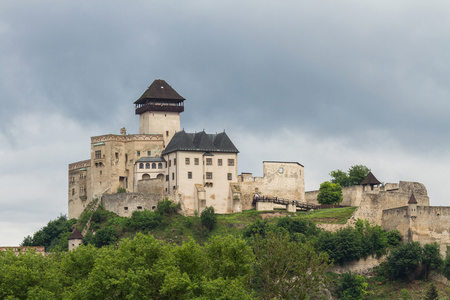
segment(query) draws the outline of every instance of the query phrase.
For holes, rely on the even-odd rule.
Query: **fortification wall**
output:
[[[359,206],[361,202],[363,195],[363,187],[359,185],[355,186],[345,187],[342,188],[343,197],[343,201],[341,203],[341,205],[348,206]],[[305,192],[305,201],[308,203],[315,204],[319,204],[317,200],[318,194],[319,194],[319,190],[315,190],[313,191],[309,191]]]
[[[137,193],[154,194],[160,194],[162,197],[164,190],[164,183],[162,179],[154,178],[153,179],[149,179],[139,180],[137,183]]]
[[[345,265],[341,266],[338,264],[333,266],[329,271],[335,273],[342,274],[350,271],[357,274],[364,275],[370,273],[372,268],[376,267],[377,266],[381,263],[386,260],[386,257],[384,256],[377,258],[373,256],[370,256],[365,259],[360,259],[356,261],[353,261],[345,263]]]
[[[132,213],[135,211],[151,210],[152,211],[156,209],[158,202],[162,200],[162,194],[154,194],[132,193],[121,193],[119,194],[107,194],[103,196],[101,200],[104,209],[112,212],[122,217],[131,217]]]

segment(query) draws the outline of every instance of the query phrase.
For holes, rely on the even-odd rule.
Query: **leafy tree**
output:
[[[290,241],[289,236],[270,232],[264,237],[257,235],[253,241],[253,246],[257,261],[256,269],[257,279],[255,283],[259,285],[261,299],[305,299],[307,295],[312,296],[318,293],[325,280],[325,273],[330,265],[327,254],[323,252],[317,254],[311,243],[301,243],[297,241]]]
[[[338,231],[334,233],[326,231],[320,232],[317,243],[319,251],[324,251],[328,253],[330,258],[336,263],[342,264],[347,261],[352,261],[361,258],[362,251],[361,244],[361,240],[357,233],[353,228],[348,227],[339,229]]]
[[[321,204],[337,204],[341,202],[342,202],[343,198],[341,185],[338,183],[331,183],[327,181],[324,181],[320,186],[319,193],[317,199],[317,201]]]
[[[438,243],[436,242],[433,243],[429,243],[424,245],[423,248],[423,254],[422,263],[425,269],[425,279],[428,280],[430,270],[434,269],[438,269],[443,265],[443,261],[440,252],[440,247]]]
[[[75,224],[76,220],[74,219],[68,220],[65,215],[60,215],[57,219],[49,221],[46,226],[35,232],[33,236],[27,236],[23,241],[21,245],[24,246],[45,246],[46,251],[51,251],[62,250],[66,251],[68,246],[68,238],[72,231],[71,226]]]
[[[134,211],[130,219],[128,219],[127,225],[132,228],[130,229],[141,231],[148,231],[157,227],[162,223],[163,216],[161,214],[147,210],[143,210],[145,211]]]
[[[180,209],[180,203],[176,204],[166,198],[167,199],[161,200],[163,201],[158,202],[156,212],[161,215],[166,215],[170,216],[176,214]]]
[[[432,283],[426,294],[424,299],[427,300],[438,300],[439,298],[438,290],[437,289],[435,284],[433,283]]]
[[[443,272],[442,272],[445,277],[449,280],[450,280],[450,246],[447,246],[446,253],[446,257],[443,264]]]
[[[370,171],[371,170],[367,167],[363,165],[356,165],[349,168],[348,172],[343,172],[345,171],[339,170],[331,171],[329,175],[332,177],[331,182],[334,183],[339,183],[342,187],[346,187],[355,185],[359,185],[366,177]]]
[[[201,222],[201,224],[209,230],[211,230],[210,231],[214,229],[217,223],[217,216],[214,211],[214,209],[211,205],[210,207],[206,207],[202,212],[200,216]]]
[[[399,246],[402,240],[402,236],[398,230],[394,229],[389,231],[388,231],[386,236],[387,238],[388,245],[391,247],[394,247]]]
[[[395,279],[400,278],[408,278],[412,281],[412,274],[416,269],[419,265],[422,260],[423,256],[423,250],[421,246],[418,242],[410,242],[408,243],[399,245],[397,248],[392,249],[390,253],[387,257],[386,264],[387,271],[390,276]]]
[[[338,291],[339,299],[352,300],[359,300],[364,299],[368,285],[364,277],[360,275],[354,274],[349,272],[341,275],[338,281]]]
[[[111,245],[116,243],[118,240],[118,234],[116,229],[112,227],[105,227],[97,231],[93,238],[93,243],[94,241],[95,246],[100,247],[107,245]]]

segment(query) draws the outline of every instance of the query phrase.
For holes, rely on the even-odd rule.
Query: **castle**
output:
[[[68,218],[78,218],[91,200],[95,198],[101,199],[104,208],[122,216],[131,216],[132,212],[138,210],[154,210],[161,199],[166,198],[181,204],[183,213],[189,215],[200,212],[207,206],[212,206],[218,214],[232,213],[251,208],[252,197],[256,193],[269,194],[303,201],[305,192],[303,166],[294,162],[278,162],[268,161],[263,163],[264,176],[255,178],[249,173],[238,175],[238,150],[225,132],[209,134],[204,131],[188,133],[180,129],[180,113],[184,111],[184,98],[163,80],[155,80],[135,103],[135,112],[139,117],[139,134],[127,134],[125,128],[120,129],[120,134],[109,134],[91,137],[91,159],[69,164]]]

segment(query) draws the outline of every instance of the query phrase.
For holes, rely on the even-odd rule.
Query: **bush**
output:
[[[146,210],[142,211],[135,211],[133,212],[131,218],[127,221],[128,225],[132,230],[147,231],[153,229],[157,227],[161,224],[162,220],[162,216],[160,214]]]
[[[389,246],[392,247],[396,247],[400,244],[402,240],[402,236],[398,230],[394,229],[387,232],[387,241]]]
[[[386,270],[390,277],[394,279],[401,278],[408,278],[412,280],[411,276],[416,269],[419,265],[422,260],[423,256],[423,252],[422,247],[418,242],[408,242],[410,243],[402,244],[396,248],[394,248],[388,256],[385,265],[387,270]]]
[[[116,243],[118,239],[118,234],[116,230],[112,227],[106,227],[97,231],[93,238],[93,241],[96,247],[101,247],[107,245],[111,245]]]
[[[338,281],[338,291],[339,299],[357,300],[364,299],[365,293],[366,295],[366,290],[368,285],[364,277],[359,275],[349,272],[341,275]]]
[[[117,191],[117,193],[126,193],[127,192],[126,188],[120,187],[119,187]]]
[[[449,280],[450,280],[450,246],[447,246],[446,253],[446,257],[443,264],[443,272],[442,272],[445,277]]]
[[[214,229],[217,223],[217,216],[214,211],[214,208],[212,207],[206,207],[205,210],[203,210],[200,216],[201,222],[201,224],[209,230],[211,230],[210,231]]]
[[[341,202],[342,202],[343,198],[342,192],[342,188],[339,183],[331,183],[327,181],[326,181],[321,184],[319,189],[319,193],[317,197],[317,201],[321,204],[325,205],[330,204],[337,204]]]
[[[180,209],[180,204],[176,204],[166,198],[167,199],[161,200],[163,201],[158,202],[156,212],[161,215],[168,215],[170,216],[177,213]]]

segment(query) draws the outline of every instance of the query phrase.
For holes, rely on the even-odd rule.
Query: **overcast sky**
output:
[[[138,133],[138,121],[133,104],[155,79],[165,79],[186,101],[180,125],[188,132],[203,130],[213,133],[225,130],[239,150],[239,172],[250,172],[262,176],[262,160],[297,161],[305,166],[306,190],[318,189],[321,182],[330,179],[329,172],[359,164],[367,165],[381,182],[416,181],[426,184],[432,205],[450,205],[450,117],[450,3],[446,1],[288,1],[188,1],[86,1],[4,0],[0,4],[0,246],[20,244],[25,236],[30,235],[61,214],[67,214],[67,188],[68,164],[90,158],[90,136],[119,132],[124,125],[129,133]]]

